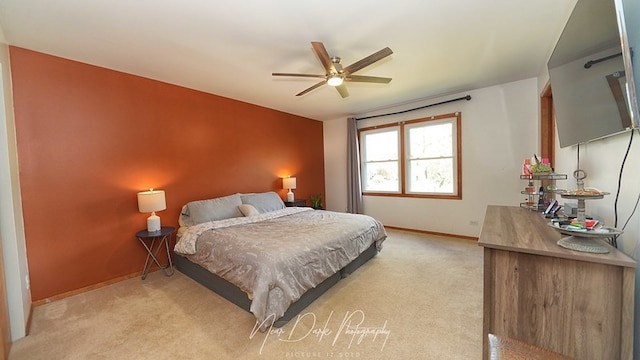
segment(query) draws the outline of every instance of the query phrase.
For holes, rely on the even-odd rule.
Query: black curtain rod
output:
[[[584,66],[585,69],[589,69],[592,65],[605,61],[612,59],[619,56],[622,56],[622,52],[612,55],[603,57],[595,60],[591,60],[585,63]]]
[[[429,107],[445,104],[462,100],[467,100],[467,101],[471,100],[471,96],[470,95],[466,95],[466,96],[454,99],[444,101],[437,103],[427,105],[416,108],[400,111],[392,113],[375,115],[360,118],[356,118],[356,120],[361,120],[379,117],[394,115],[400,114],[412,111],[423,109]]]

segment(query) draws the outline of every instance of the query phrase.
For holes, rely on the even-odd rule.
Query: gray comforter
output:
[[[175,250],[191,260],[235,285],[246,293],[252,301],[250,311],[254,314],[261,329],[265,329],[282,316],[291,304],[300,298],[304,292],[316,286],[345,266],[374,243],[380,251],[386,234],[381,223],[369,216],[299,208],[288,208],[258,215],[210,222],[183,229]]]

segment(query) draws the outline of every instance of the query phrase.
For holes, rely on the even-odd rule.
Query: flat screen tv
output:
[[[558,136],[561,148],[604,138],[639,126],[640,116],[638,112],[639,105],[636,91],[640,88],[640,67],[638,56],[632,53],[640,51],[640,21],[639,0],[578,0],[548,62],[548,67],[555,111]]]

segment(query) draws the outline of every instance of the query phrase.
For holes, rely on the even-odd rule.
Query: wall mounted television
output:
[[[636,93],[640,88],[640,49],[640,0],[578,0],[568,20],[548,62],[548,67],[556,118],[557,132],[561,148],[587,142],[617,134],[626,130],[640,127],[639,101]]]

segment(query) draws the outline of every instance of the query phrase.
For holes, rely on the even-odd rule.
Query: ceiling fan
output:
[[[314,51],[319,58],[326,72],[324,75],[285,73],[272,73],[273,76],[284,76],[322,78],[323,80],[295,95],[301,96],[325,84],[335,87],[339,94],[344,98],[350,95],[349,94],[344,83],[345,82],[389,83],[392,79],[384,77],[353,75],[353,73],[382,59],[393,53],[391,49],[387,47],[356,62],[348,66],[343,68],[341,64],[341,58],[337,57],[330,57],[325,47],[322,42],[311,42]]]

